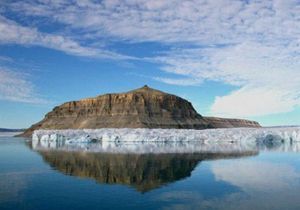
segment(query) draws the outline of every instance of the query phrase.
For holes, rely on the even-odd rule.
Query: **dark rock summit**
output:
[[[204,117],[197,113],[190,102],[177,96],[169,94],[144,86],[144,87],[124,93],[112,94],[107,94],[81,100],[68,102],[56,107],[45,116],[43,120],[33,125],[22,134],[24,136],[30,136],[35,129],[80,129],[87,128],[91,129],[102,128],[168,128],[197,129],[216,128],[239,127],[259,127],[259,123],[246,120],[228,119]]]

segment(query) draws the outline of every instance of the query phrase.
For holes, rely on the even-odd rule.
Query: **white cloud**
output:
[[[300,104],[300,12],[300,4],[298,0],[261,0],[253,1],[231,0],[192,0],[188,1],[178,0],[163,1],[147,0],[106,0],[99,2],[88,0],[75,0],[71,1],[63,0],[47,0],[29,1],[5,2],[6,10],[24,15],[24,17],[42,17],[53,23],[58,23],[65,26],[67,33],[71,33],[77,40],[95,42],[102,40],[132,42],[139,42],[152,41],[173,46],[172,50],[154,58],[146,59],[162,64],[162,70],[182,76],[176,79],[159,77],[154,79],[170,84],[187,85],[197,85],[208,80],[220,82],[229,85],[235,86],[236,90],[224,96],[216,97],[215,101],[211,108],[211,114],[226,116],[255,116],[292,111]],[[6,34],[16,34],[11,37],[0,36],[0,40],[22,43],[34,43],[56,49],[62,50],[68,53],[83,56],[122,57],[126,59],[126,56],[115,55],[97,48],[84,47],[69,39],[56,35],[43,34],[34,29],[11,24],[6,24]]]
[[[36,28],[22,26],[19,24],[0,15],[0,44],[16,44],[27,45],[40,46],[57,50],[73,55],[99,58],[116,59],[131,59],[131,57],[122,55],[101,49],[82,46],[77,42],[69,38],[59,35],[50,34],[41,32]],[[17,72],[5,67],[4,65],[0,65],[0,100],[30,103],[46,103],[47,101],[38,96],[34,86],[29,77],[24,74]],[[0,56],[0,63],[8,62],[12,62],[11,58],[3,56]]]
[[[215,81],[234,86],[238,89],[224,96],[216,97],[215,101],[211,108],[211,114],[222,116],[241,116],[257,116],[291,111],[300,105],[300,60],[298,54],[298,48],[291,44],[291,46],[283,46],[271,44],[259,44],[255,42],[243,42],[243,43],[217,48],[212,47],[204,48],[177,50],[170,52],[164,57],[156,60],[164,65],[163,70],[174,73],[179,75],[191,77],[196,81],[203,81],[208,80]]]
[[[99,58],[118,59],[130,59],[130,56],[125,56],[112,52],[101,49],[94,48],[82,46],[77,42],[71,39],[64,36],[45,33],[40,32],[37,28],[27,27],[22,26],[19,24],[0,15],[0,44],[12,44],[33,45],[45,47],[65,52],[65,53],[74,55],[79,56],[83,56]]]
[[[300,104],[300,71],[299,73],[300,64],[299,57],[292,55],[297,52],[289,48],[285,48],[280,46],[266,46],[253,43],[244,43],[231,48],[218,50],[212,57],[212,65],[216,70],[210,72],[210,79],[221,81],[227,84],[236,85],[239,89],[225,96],[217,97],[211,109],[211,113],[226,116],[256,116],[268,114],[273,114],[291,111]]]
[[[3,63],[7,62],[11,62],[14,60],[10,57],[4,56],[0,56],[0,62],[4,62]]]
[[[267,40],[271,38],[297,38],[295,32],[299,31],[293,27],[287,29],[281,26],[299,26],[298,20],[300,7],[296,0],[271,0],[259,1],[223,0],[216,0],[212,1],[200,0],[185,1],[179,0],[164,1],[148,0],[106,0],[99,2],[88,0],[78,0],[70,1],[66,0],[64,1],[22,1],[9,4],[6,6],[12,10],[24,13],[31,16],[43,16],[50,17],[52,21],[63,23],[73,28],[84,30],[86,32],[93,32],[94,37],[102,37],[106,35],[118,37],[134,41],[185,42],[190,41],[197,44],[236,43],[246,40],[258,39]]]
[[[292,98],[293,93],[287,93],[283,91],[278,88],[266,87],[253,88],[245,86],[245,87],[233,92],[228,95],[221,97],[216,97],[215,101],[211,108],[212,113],[223,116],[231,117],[235,116],[237,117],[250,116],[258,116],[268,114],[273,114],[281,112],[287,112],[292,111],[295,106],[299,104],[299,99]]]
[[[34,86],[30,81],[26,75],[7,69],[3,67],[0,67],[0,100],[4,100],[20,102],[31,103],[43,103],[47,102],[36,94]]]
[[[154,79],[158,81],[163,82],[167,84],[176,85],[186,86],[195,85],[200,85],[198,84],[202,82],[197,79],[191,78],[176,79],[172,78],[155,77]]]

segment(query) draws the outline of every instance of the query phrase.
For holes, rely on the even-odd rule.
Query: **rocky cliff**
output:
[[[204,117],[204,119],[208,122],[211,127],[216,128],[226,128],[243,127],[261,127],[258,122],[254,121],[247,120],[243,119],[230,119],[226,118],[210,117]]]
[[[114,94],[107,94],[81,100],[68,102],[56,107],[45,116],[43,120],[33,125],[22,134],[24,136],[31,136],[32,132],[37,129],[75,129],[88,128],[92,129],[97,128],[174,128],[199,129],[229,127],[258,127],[259,123],[245,120],[227,119],[204,117],[197,113],[190,102],[177,96],[169,94],[144,86],[144,87],[124,93]]]

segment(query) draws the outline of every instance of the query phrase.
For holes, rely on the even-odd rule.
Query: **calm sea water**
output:
[[[21,138],[5,137],[0,137],[0,209],[27,210],[45,210],[61,209],[65,210],[96,209],[191,209],[300,209],[300,154],[291,152],[262,151],[252,152],[229,153],[167,154],[118,154],[54,151],[35,151],[31,148],[30,143]]]

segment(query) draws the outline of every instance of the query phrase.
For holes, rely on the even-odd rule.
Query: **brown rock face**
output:
[[[242,119],[230,119],[226,118],[208,117],[204,117],[207,122],[214,128],[226,128],[243,127],[261,127],[259,123],[255,121],[246,120]]]
[[[22,136],[31,136],[32,132],[37,129],[77,129],[88,128],[92,129],[99,128],[174,128],[197,129],[201,129],[223,127],[255,127],[260,125],[258,123],[242,120],[236,120],[226,119],[225,121],[220,118],[205,118],[196,112],[191,103],[186,100],[174,95],[168,94],[145,86],[129,92],[117,94],[107,94],[98,96],[93,98],[89,98],[77,101],[68,102],[56,107],[45,116],[43,120],[33,125],[22,134]]]

